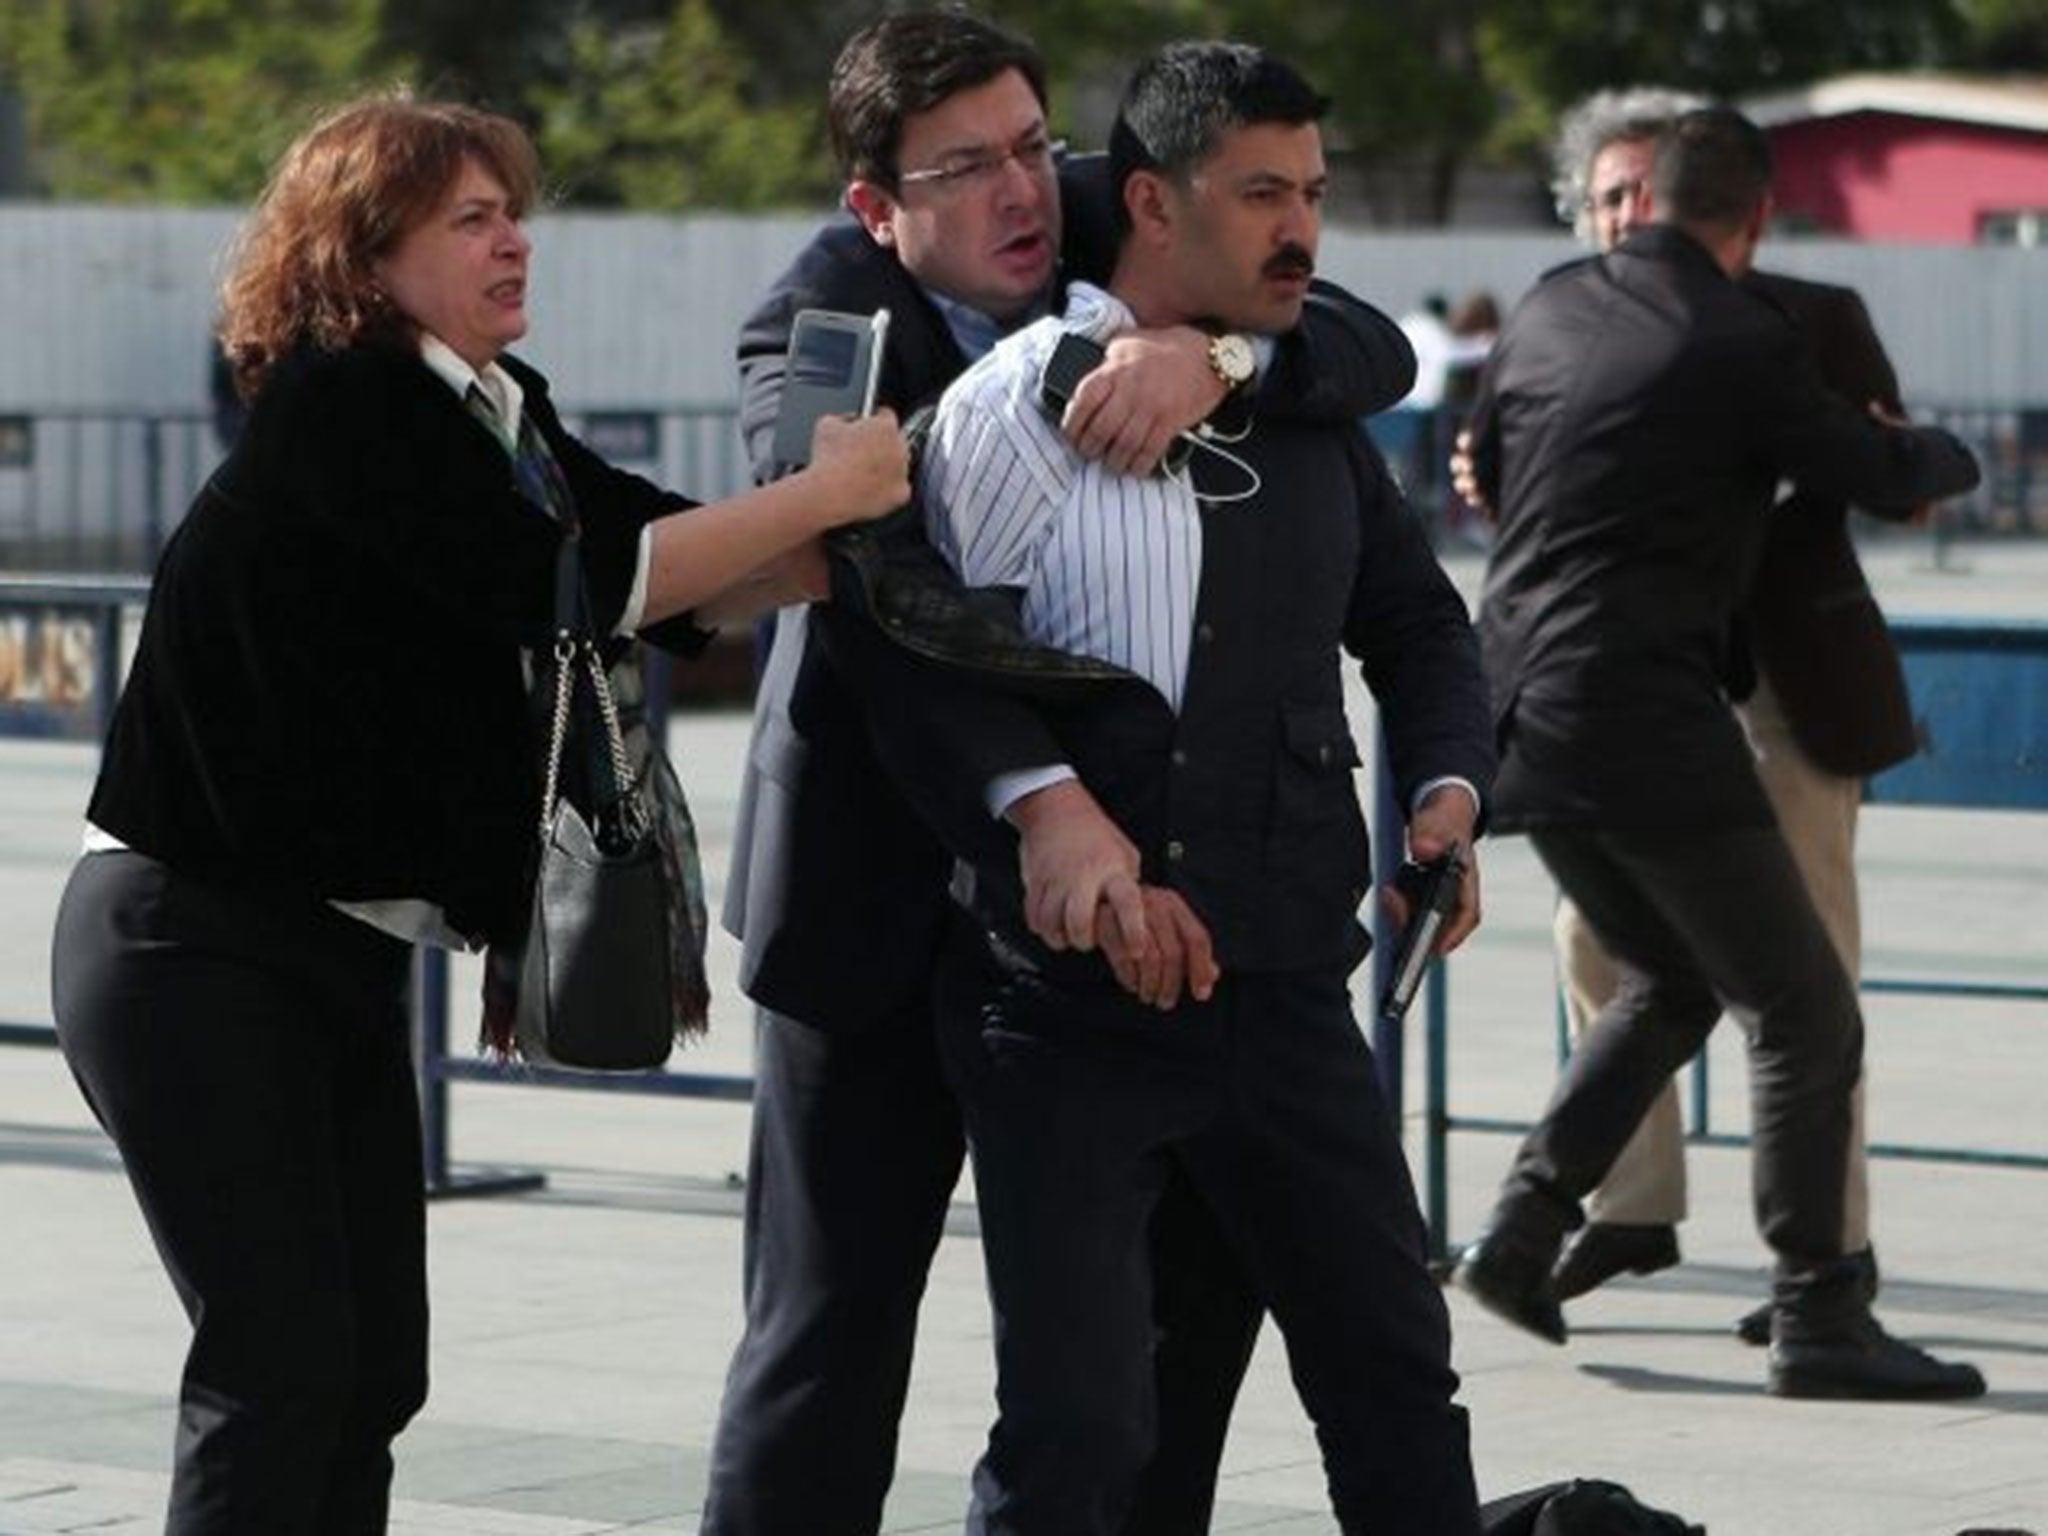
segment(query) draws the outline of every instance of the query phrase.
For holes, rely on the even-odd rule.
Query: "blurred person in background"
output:
[[[1550,273],[1511,316],[1482,385],[1466,470],[1500,521],[1479,618],[1503,754],[1495,826],[1523,832],[1616,961],[1621,981],[1572,1057],[1543,1118],[1521,1145],[1483,1237],[1466,1252],[1457,1278],[1488,1307],[1535,1334],[1563,1344],[1561,1249],[1646,1111],[1726,1010],[1746,1030],[1753,1095],[1755,1215],[1775,1258],[1768,1385],[1778,1396],[1965,1398],[1983,1393],[1983,1376],[1891,1337],[1872,1314],[1868,1249],[1849,1191],[1864,1035],[1853,982],[1808,890],[1726,701],[1746,663],[1739,619],[1783,482],[1909,516],[1917,504],[1976,484],[1975,459],[1947,433],[1882,421],[1826,389],[1801,329],[1780,305],[1742,286],[1770,211],[1770,152],[1761,130],[1730,108],[1682,113],[1657,138],[1647,165],[1587,202],[1594,217],[1635,204],[1640,223],[1604,254]]]
[[[1774,509],[1742,613],[1729,692],[1753,750],[1759,780],[1837,954],[1852,980],[1861,974],[1860,918],[1853,843],[1864,779],[1914,755],[1916,741],[1901,663],[1854,551],[1845,499],[1793,486]],[[1589,1221],[1565,1251],[1553,1282],[1560,1301],[1584,1294],[1621,1273],[1649,1274],[1679,1262],[1677,1227],[1687,1213],[1683,1117],[1675,1080],[1656,1101],[1589,1203]],[[1656,87],[1595,92],[1566,114],[1554,148],[1554,188],[1560,215],[1598,251],[1612,250],[1643,220],[1656,137],[1682,114],[1704,104],[1700,97]],[[1790,314],[1811,350],[1824,384],[1855,407],[1902,417],[1897,377],[1860,298],[1851,289],[1752,269],[1743,284]],[[1568,896],[1555,912],[1554,938],[1570,1036],[1579,1040],[1615,991],[1619,975],[1597,934]],[[1870,1240],[1863,1084],[1858,1081],[1846,1203],[1847,1241],[1874,1296],[1878,1270]],[[1753,1345],[1769,1342],[1769,1306],[1764,1304],[1738,1319],[1738,1334]]]
[[[1484,365],[1502,325],[1498,303],[1490,291],[1475,290],[1460,301],[1445,320],[1450,336],[1450,358],[1432,440],[1431,466],[1444,462],[1476,400]],[[1445,494],[1440,497],[1444,531],[1471,544],[1483,546],[1489,536],[1484,521],[1461,494]]]

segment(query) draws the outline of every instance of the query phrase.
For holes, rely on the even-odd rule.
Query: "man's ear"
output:
[[[1760,199],[1751,217],[1747,231],[1751,242],[1752,249],[1761,242],[1775,208],[1774,200],[1768,191]]]
[[[1734,264],[1730,275],[1739,276],[1750,270],[1774,206],[1766,193],[1745,218],[1734,234],[1731,255]]]
[[[1172,231],[1176,213],[1173,190],[1166,177],[1156,171],[1140,170],[1129,173],[1122,190],[1123,200],[1135,238],[1157,242],[1162,240]]]
[[[893,246],[893,217],[897,204],[892,194],[877,183],[863,179],[855,179],[847,185],[844,201],[871,237],[884,248]]]

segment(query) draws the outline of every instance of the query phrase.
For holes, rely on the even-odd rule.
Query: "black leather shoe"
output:
[[[1676,1265],[1681,1258],[1674,1226],[1662,1224],[1621,1224],[1594,1221],[1583,1228],[1569,1244],[1551,1275],[1550,1289],[1559,1302],[1583,1295],[1622,1273],[1647,1275]]]
[[[1453,1280],[1490,1311],[1530,1333],[1559,1346],[1567,1342],[1567,1330],[1558,1301],[1550,1287],[1550,1272],[1555,1259],[1556,1244],[1528,1240],[1504,1228],[1487,1232],[1466,1249]]]
[[[1875,1300],[1880,1288],[1880,1275],[1873,1249],[1866,1247],[1847,1256],[1843,1262],[1852,1270],[1856,1290],[1866,1307]],[[1741,1316],[1734,1326],[1734,1332],[1743,1343],[1756,1347],[1767,1346],[1771,1341],[1773,1305],[1768,1300]]]
[[[1945,1400],[1975,1398],[1986,1392],[1986,1382],[1977,1368],[1964,1362],[1943,1362],[1925,1351],[1889,1335],[1867,1312],[1849,1328],[1823,1336],[1788,1335],[1781,1315],[1768,1358],[1768,1389],[1772,1395],[1791,1398],[1877,1400]]]

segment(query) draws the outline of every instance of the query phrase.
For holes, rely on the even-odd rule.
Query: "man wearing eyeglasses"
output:
[[[733,1360],[712,1457],[705,1536],[862,1536],[877,1529],[893,1466],[921,1291],[964,1155],[958,1112],[935,1058],[931,994],[954,851],[1010,838],[1045,933],[1089,949],[1107,912],[1149,937],[1135,848],[1073,779],[1044,769],[1062,757],[1039,713],[978,677],[972,649],[939,667],[881,639],[835,555],[832,604],[783,612],[760,691],[725,917],[743,943],[742,984],[760,1008],[747,1206],[745,1331]],[[1055,303],[1063,243],[1085,272],[1089,232],[1103,244],[1107,195],[1074,175],[1064,210],[1058,152],[1045,123],[1043,65],[1028,43],[962,12],[891,14],[857,33],[842,50],[829,84],[828,117],[850,214],[828,225],[779,279],[741,333],[742,425],[759,476],[768,477],[793,315],[805,307],[892,314],[877,399],[908,415],[1003,335]],[[1225,1423],[1258,1323],[1258,1305],[1198,1207],[1169,1200],[1176,1255],[1161,1295],[1162,1446],[1127,1531],[1170,1536],[1206,1528]],[[1066,424],[1080,450],[1121,468],[1145,469],[1239,384],[1238,352],[1184,325],[1116,339],[1108,363],[1077,395]],[[1313,301],[1314,362],[1291,381],[1299,405],[1347,416],[1385,408],[1412,382],[1413,358],[1389,320],[1327,291]],[[1013,773],[1006,823],[991,816],[983,787]],[[937,564],[908,517],[895,557]],[[897,785],[908,771],[938,786],[913,798]]]

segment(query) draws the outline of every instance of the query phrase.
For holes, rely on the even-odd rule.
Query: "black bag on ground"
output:
[[[1641,1505],[1625,1487],[1596,1479],[1576,1479],[1541,1486],[1490,1501],[1481,1507],[1481,1527],[1486,1536],[1706,1536],[1705,1529],[1674,1514]]]

